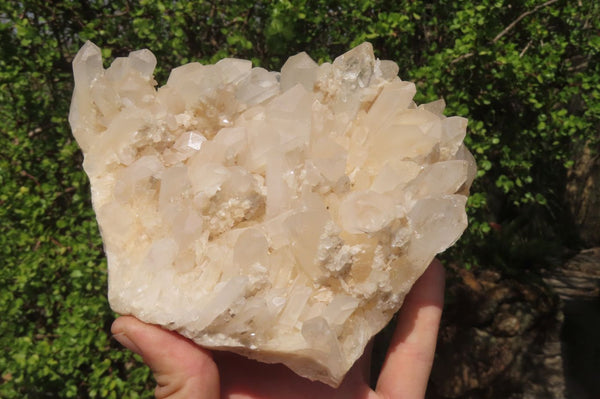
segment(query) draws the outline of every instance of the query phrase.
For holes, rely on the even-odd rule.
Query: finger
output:
[[[151,369],[157,382],[156,397],[160,399],[196,398],[209,399],[219,399],[219,377],[217,368],[209,351],[202,349],[191,341],[176,333],[165,330],[157,326],[144,323],[131,316],[122,316],[113,322],[112,329],[113,337],[127,348],[142,356],[143,360]]]
[[[432,365],[444,298],[445,273],[440,261],[434,260],[424,273],[417,281],[406,298],[397,318],[397,325],[377,385],[377,391],[382,397],[406,399],[424,398],[428,380]]]

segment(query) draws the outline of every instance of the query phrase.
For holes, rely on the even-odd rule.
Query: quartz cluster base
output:
[[[467,121],[460,117],[445,117],[443,100],[417,106],[414,102],[415,84],[400,80],[396,63],[375,59],[371,44],[364,43],[330,62],[319,65],[303,52],[288,59],[280,72],[271,72],[240,59],[224,59],[211,66],[193,62],[173,69],[165,85],[158,88],[153,73],[157,60],[149,50],[135,51],[104,69],[100,49],[88,41],[74,59],[75,88],[69,118],[73,133],[85,156],[83,166],[91,181],[92,197],[108,260],[110,304],[114,310],[181,333],[203,347],[235,352],[264,362],[283,363],[299,375],[337,387],[372,337],[384,327],[401,305],[408,291],[436,254],[453,244],[467,227],[465,208],[468,190],[476,172],[474,159],[463,144]]]

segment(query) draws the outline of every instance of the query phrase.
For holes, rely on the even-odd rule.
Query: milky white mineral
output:
[[[178,332],[204,347],[235,352],[267,363],[281,362],[302,376],[337,387],[368,342],[391,318],[412,286],[436,254],[453,244],[467,227],[465,208],[468,191],[476,172],[474,159],[463,144],[467,122],[464,118],[443,116],[443,100],[418,106],[413,101],[415,84],[398,79],[396,63],[375,59],[371,44],[365,43],[336,58],[334,62],[318,65],[304,52],[290,58],[279,73],[252,66],[250,60],[224,59],[211,66],[192,63],[173,69],[165,86],[158,88],[152,74],[157,60],[149,50],[135,51],[103,70],[100,48],[87,41],[74,60],[75,89],[69,118],[73,133],[85,155],[84,168],[91,181],[93,203],[104,242],[109,271],[109,301],[114,310]]]

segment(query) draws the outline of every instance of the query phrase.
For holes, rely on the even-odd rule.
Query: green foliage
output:
[[[531,265],[550,252],[547,243],[568,244],[563,188],[566,168],[572,163],[572,143],[584,140],[597,143],[600,112],[600,6],[597,2],[485,0],[481,1],[283,0],[274,2],[137,0],[131,1],[0,1],[0,181],[0,348],[0,398],[62,397],[150,397],[153,384],[145,367],[110,339],[111,312],[105,299],[106,277],[102,246],[90,203],[89,186],[80,166],[82,158],[66,122],[72,86],[70,61],[86,39],[102,47],[106,61],[139,48],[149,47],[160,60],[156,78],[163,85],[171,68],[190,61],[212,62],[227,56],[252,59],[256,65],[278,70],[288,56],[304,50],[321,63],[365,40],[372,42],[379,58],[397,61],[402,79],[416,81],[419,103],[444,97],[448,105],[447,115],[459,114],[470,119],[467,141],[477,160],[479,172],[469,200],[470,229],[450,255],[456,262],[501,265]]]

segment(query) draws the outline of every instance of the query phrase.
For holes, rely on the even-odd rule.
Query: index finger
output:
[[[385,398],[412,399],[424,398],[433,360],[444,299],[445,270],[439,261],[434,260],[415,284],[406,298],[397,318],[397,324],[377,385],[376,392]]]

